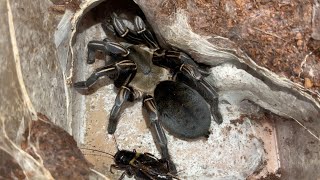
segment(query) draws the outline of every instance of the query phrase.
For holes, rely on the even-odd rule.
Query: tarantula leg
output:
[[[73,87],[77,90],[79,91],[88,90],[96,83],[99,78],[105,76],[115,74],[117,74],[118,71],[116,67],[114,66],[108,66],[106,67],[98,68],[94,73],[90,75],[90,76],[86,81],[82,81],[74,83]]]
[[[126,85],[132,80],[135,75],[137,68],[136,64],[132,61],[130,60],[124,60],[117,63],[116,64],[118,71],[118,75],[116,78],[112,78],[113,79],[115,79],[114,84],[117,88],[119,88],[124,85]],[[109,75],[110,79],[111,77]]]
[[[134,20],[134,25],[137,32],[149,45],[151,47],[155,49],[159,49],[159,45],[158,45],[156,40],[150,31],[147,29],[145,24],[141,18],[142,17],[136,16]]]
[[[183,52],[175,50],[169,50],[167,51],[166,52],[166,58],[172,59],[172,58],[177,60],[175,61],[177,61],[182,64],[182,63],[189,64],[196,66],[197,66],[195,62],[192,60],[190,56]]]
[[[215,90],[203,77],[201,71],[199,71],[198,66],[187,54],[179,51],[173,50],[169,50],[164,52],[158,52],[154,54],[153,61],[154,64],[160,66],[173,69],[176,73],[175,76],[179,78],[188,85],[199,92],[211,106],[211,112],[214,119],[218,124],[222,124],[222,117],[218,109],[218,94]]]
[[[96,51],[101,51],[107,54],[115,55],[119,55],[124,57],[128,55],[129,53],[129,52],[125,47],[118,43],[107,41],[100,41],[92,40],[94,41],[90,41],[87,46],[88,50],[88,54],[87,63],[90,64],[94,63],[95,61],[95,55]]]
[[[134,44],[143,42],[144,41],[140,38],[127,27],[121,18],[120,18],[114,13],[112,17],[112,24],[115,30],[120,37],[124,38],[130,42],[134,43]]]
[[[114,134],[115,131],[118,123],[120,112],[124,102],[127,101],[133,101],[134,98],[133,91],[131,88],[124,86],[122,86],[119,91],[116,97],[115,103],[111,110],[110,115],[108,127],[108,134]]]
[[[222,116],[218,108],[219,99],[218,98],[218,94],[214,88],[203,78],[202,77],[198,80],[193,79],[194,77],[189,74],[179,73],[176,75],[176,79],[182,82],[183,82],[189,86],[194,89],[207,101],[211,108],[211,113],[215,122],[218,124],[221,124],[222,122]]]
[[[199,69],[198,65],[185,53],[180,51],[172,50],[167,50],[169,51],[165,51],[161,52],[157,51],[154,53],[153,60],[152,60],[155,65],[163,67],[168,68],[174,69],[177,72],[181,72],[186,75],[192,77],[193,79],[200,80],[203,78],[202,75],[208,76],[208,72],[202,71],[204,70]]]
[[[182,64],[179,69],[179,71],[186,75],[191,77],[196,80],[201,80],[202,78],[201,73],[193,66],[189,64]]]
[[[111,32],[113,36],[114,35],[115,37],[116,33],[116,32],[112,24],[105,22],[101,24],[102,27],[105,33],[107,34]]]
[[[152,96],[149,95],[145,97],[143,101],[143,105],[147,111],[148,115],[149,125],[151,129],[151,130],[155,136],[155,140],[157,145],[159,146],[161,150],[161,154],[163,158],[168,158],[169,156],[169,154],[167,146],[167,140],[164,132],[160,125],[156,108],[154,100]]]
[[[116,82],[119,82],[123,84],[127,83],[133,78],[131,78],[136,70],[136,65],[133,61],[129,60],[123,60],[119,62],[112,65],[107,66],[100,68],[99,68],[92,74],[90,76],[86,81],[83,81],[77,82],[73,85],[76,90],[81,91],[86,91],[90,89],[97,81],[100,77],[107,76],[112,79],[116,79]]]
[[[168,50],[166,51],[156,51],[154,54],[153,59],[153,63],[158,66],[159,66],[176,70],[177,69],[181,68],[182,65],[188,65],[190,70],[190,68],[196,69],[193,71],[197,70],[198,66],[186,53],[179,51],[172,50]],[[186,71],[188,67],[185,67]]]
[[[148,95],[144,97],[143,101],[143,105],[145,108],[148,114],[148,125],[152,133],[154,140],[156,144],[160,149],[161,156],[163,159],[167,159],[169,162],[170,168],[170,172],[174,173],[178,173],[174,164],[171,160],[168,149],[167,144],[167,139],[158,119],[158,115],[156,107],[155,102],[152,96]]]

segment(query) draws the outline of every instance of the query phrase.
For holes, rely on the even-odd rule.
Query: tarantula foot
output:
[[[113,14],[112,19],[112,23],[114,27],[114,28],[120,37],[122,37],[126,36],[129,31],[128,27],[127,27],[121,19],[114,13]]]
[[[87,84],[86,86],[86,81],[79,81],[81,82],[77,82],[73,84],[73,87],[77,90],[83,90],[84,88],[84,90],[88,89]]]
[[[217,124],[222,124],[223,120],[222,116],[220,112],[218,110],[215,109],[211,111],[215,113],[212,113],[213,119]]]
[[[110,113],[108,128],[107,127],[108,134],[114,134],[115,131],[119,120],[120,112],[121,109],[126,101],[132,101],[134,100],[134,96],[132,88],[124,86],[122,86],[119,91],[116,98],[115,103]]]
[[[142,17],[136,16],[134,20],[134,24],[138,34],[144,32],[146,30],[146,26],[142,19],[140,18]]]
[[[200,72],[192,65],[188,64],[182,64],[179,69],[181,72],[188,76],[192,77],[192,79],[199,80],[203,77],[202,76]]]
[[[150,31],[146,29],[146,26],[144,22],[141,18],[142,17],[136,16],[134,20],[134,25],[137,32],[149,45],[151,47],[154,49],[159,49],[159,47],[155,39]]]
[[[112,24],[115,30],[120,37],[124,38],[133,43],[141,43],[142,41],[142,39],[140,38],[127,27],[121,18],[120,18],[114,13],[112,17]]]

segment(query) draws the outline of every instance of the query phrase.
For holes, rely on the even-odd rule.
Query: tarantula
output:
[[[211,122],[211,116],[219,124],[223,121],[218,109],[218,95],[214,88],[203,78],[208,73],[199,67],[190,56],[174,47],[167,49],[161,48],[154,35],[147,27],[141,17],[136,16],[132,22],[113,14],[111,19],[111,23],[107,25],[103,24],[109,30],[127,42],[114,42],[107,38],[102,41],[91,40],[87,45],[88,51],[88,56],[87,63],[91,64],[95,62],[95,56],[97,51],[101,51],[109,55],[115,63],[107,64],[103,67],[96,70],[86,81],[76,82],[73,87],[79,92],[89,90],[97,81],[100,77],[107,76],[114,81],[114,85],[119,89],[112,109],[110,113],[109,122],[107,132],[112,135],[115,132],[119,119],[121,109],[126,101],[133,101],[139,99],[143,99],[143,106],[146,110],[148,114],[148,118],[147,123],[153,135],[155,143],[160,149],[162,158],[169,159],[169,155],[166,137],[162,127],[163,126],[171,133],[177,137],[191,139],[208,135]],[[128,23],[134,24],[132,29]]]

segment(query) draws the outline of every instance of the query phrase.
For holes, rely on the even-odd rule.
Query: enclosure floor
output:
[[[208,179],[257,179],[270,173],[275,173],[279,168],[277,151],[275,137],[274,123],[270,120],[266,118],[252,118],[250,119],[245,117],[239,118],[238,107],[231,105],[227,105],[221,104],[220,107],[225,121],[219,126],[213,121],[210,129],[212,133],[208,139],[200,139],[192,141],[185,141],[174,137],[167,132],[169,150],[178,169],[179,175],[182,179],[197,179],[201,178]],[[113,154],[117,151],[115,142],[111,136],[106,134],[106,128],[108,121],[110,111],[116,95],[116,91],[112,84],[100,89],[92,95],[85,96],[86,109],[85,112],[86,123],[84,147],[91,148],[107,152]],[[159,154],[154,144],[151,134],[146,126],[142,111],[141,102],[137,101],[128,105],[121,115],[120,121],[115,136],[119,149],[124,149],[131,150],[135,149],[139,152],[149,152],[159,157]],[[109,172],[110,165],[113,164],[113,159],[102,153],[95,153],[88,151],[83,151],[87,158],[94,165],[95,169],[105,174],[112,179],[118,179],[122,172],[116,170],[114,175]]]

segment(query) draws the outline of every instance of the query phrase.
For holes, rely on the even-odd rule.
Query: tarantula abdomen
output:
[[[186,138],[191,139],[199,137],[208,135],[211,122],[211,114],[206,101],[203,98],[197,91],[184,84],[185,83],[170,81],[163,81],[158,84],[156,88],[154,93],[154,97],[159,115],[159,119],[161,119],[161,124],[172,134],[180,138]]]

